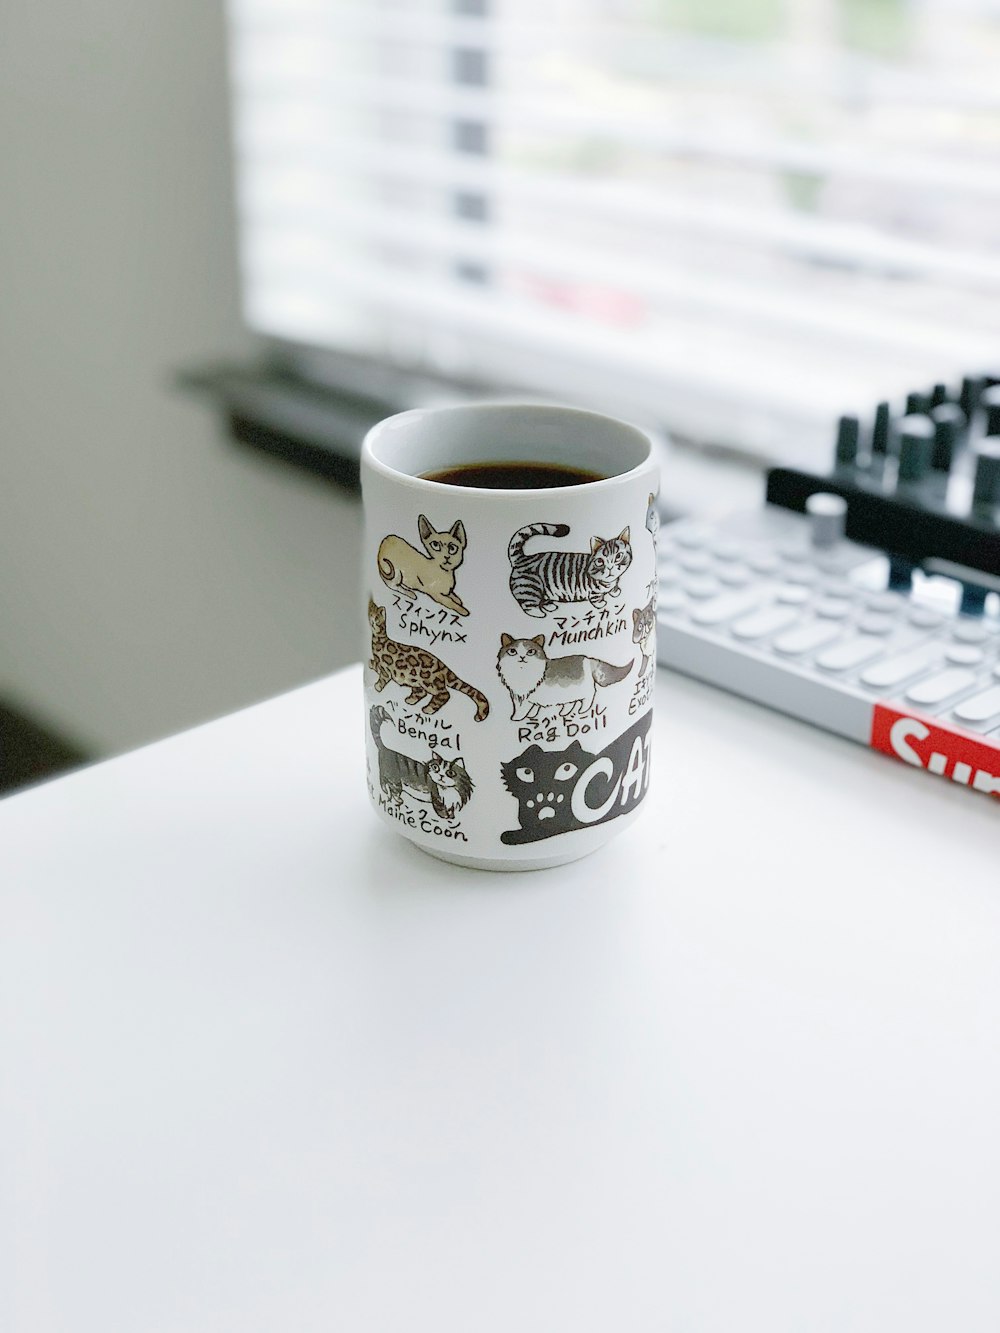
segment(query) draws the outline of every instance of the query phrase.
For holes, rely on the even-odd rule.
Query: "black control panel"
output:
[[[959,385],[938,384],[929,389],[911,391],[904,404],[879,403],[868,421],[848,415],[839,420],[831,472],[826,475],[779,467],[768,472],[767,502],[788,509],[804,512],[810,495],[822,492],[835,494],[847,501],[846,534],[851,540],[885,550],[892,560],[892,585],[902,589],[910,582],[915,566],[956,579],[963,584],[963,611],[974,614],[990,591],[1000,591],[1000,373],[967,375]]]

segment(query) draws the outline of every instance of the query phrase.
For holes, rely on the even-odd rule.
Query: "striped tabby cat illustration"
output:
[[[538,522],[521,527],[511,538],[507,551],[511,566],[510,584],[511,592],[526,614],[538,618],[558,609],[559,604],[588,601],[597,609],[603,609],[608,598],[621,596],[620,580],[631,564],[632,552],[628,526],[615,538],[592,537],[590,551],[548,551],[525,553],[526,541],[536,536],[565,537],[571,530],[566,524]]]
[[[425,649],[389,639],[386,629],[386,609],[369,599],[368,618],[372,636],[372,654],[368,664],[378,677],[373,688],[380,693],[391,681],[410,689],[405,701],[409,705],[415,705],[426,697],[427,701],[421,712],[432,715],[447,703],[453,690],[466,694],[476,705],[475,721],[483,721],[489,714],[489,703],[484,694],[463,680],[435,655]]]
[[[382,723],[391,720],[388,711],[378,704],[370,709],[370,727],[378,752],[379,786],[389,800],[401,804],[404,792],[413,799],[429,803],[440,818],[454,820],[471,797],[474,787],[461,756],[449,759],[432,747],[428,761],[416,760],[386,745],[381,736]]]

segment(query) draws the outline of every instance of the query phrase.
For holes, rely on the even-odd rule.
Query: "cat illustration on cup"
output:
[[[467,771],[462,757],[447,758],[438,750],[432,747],[427,761],[414,759],[386,745],[381,736],[382,724],[391,719],[387,710],[380,704],[370,709],[370,728],[378,753],[379,787],[388,800],[401,805],[404,794],[415,800],[429,803],[440,818],[453,822],[472,796],[475,785]]]
[[[425,515],[420,514],[417,521],[418,533],[426,555],[398,535],[390,534],[380,544],[377,556],[379,574],[386,586],[398,592],[412,602],[419,593],[423,593],[442,606],[464,617],[470,613],[455,590],[455,572],[462,563],[467,543],[467,537],[463,522],[457,519],[448,531],[434,529]]]
[[[483,693],[463,680],[443,662],[428,650],[410,644],[397,642],[389,638],[386,629],[386,609],[369,599],[368,618],[371,631],[371,657],[368,664],[377,677],[373,688],[380,693],[391,681],[410,689],[405,702],[412,707],[427,697],[427,702],[421,711],[426,714],[434,714],[447,703],[453,690],[467,695],[476,705],[475,721],[482,721],[489,715],[489,702]]]
[[[564,751],[547,751],[534,744],[515,759],[501,765],[501,776],[504,787],[519,803],[519,829],[506,831],[500,835],[504,845],[530,842],[579,828],[580,822],[573,813],[572,800],[577,780],[596,760],[597,756],[583,749],[576,739]]]
[[[598,658],[581,655],[550,657],[545,653],[545,636],[540,634],[530,638],[516,638],[502,632],[497,664],[498,674],[510,693],[513,707],[512,720],[520,721],[536,717],[543,709],[558,708],[560,717],[567,718],[575,712],[584,713],[594,706],[597,688],[611,685],[625,679],[633,667],[633,658],[625,666],[616,666]]]
[[[656,608],[655,594],[645,606],[632,611],[633,625],[632,639],[643,654],[638,674],[640,679],[645,675],[655,652]]]
[[[560,604],[588,601],[597,609],[603,609],[609,597],[616,598],[621,595],[620,580],[631,564],[632,552],[628,526],[615,538],[592,537],[590,551],[546,551],[525,553],[525,544],[534,536],[564,537],[570,533],[569,525],[561,523],[536,522],[522,527],[510,539],[508,555],[511,566],[510,591],[527,615],[538,618],[558,609]]]
[[[660,525],[660,519],[658,507],[658,492],[649,492],[645,525],[652,537],[654,548],[656,547]]]
[[[546,750],[534,743],[514,758],[501,764],[501,777],[504,787],[518,802],[518,828],[503,831],[500,842],[510,845],[530,843],[615,819],[632,812],[646,795],[650,773],[650,736],[651,712],[647,711],[597,755],[585,750],[576,738],[563,750]]]

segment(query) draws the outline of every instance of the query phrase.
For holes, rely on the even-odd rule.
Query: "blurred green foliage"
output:
[[[650,0],[650,18],[666,27],[708,37],[747,41],[767,41],[780,37],[786,25],[786,0]]]
[[[767,41],[779,39],[786,33],[789,19],[787,0],[648,0],[650,19],[666,28],[708,37],[741,41]],[[913,29],[913,0],[833,0],[840,38],[845,47],[885,58],[897,58],[907,53]]]
[[[812,172],[796,171],[784,171],[779,174],[787,202],[795,210],[801,212],[817,212],[821,193],[825,180],[823,176]]]
[[[847,47],[883,58],[899,58],[907,54],[913,30],[913,7],[909,0],[837,0],[840,33],[843,44]]]

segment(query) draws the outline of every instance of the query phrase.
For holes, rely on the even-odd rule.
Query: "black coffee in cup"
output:
[[[520,490],[548,489],[581,485],[605,479],[600,474],[587,470],[546,463],[513,461],[470,464],[420,474],[424,479],[443,484],[478,489]]]

